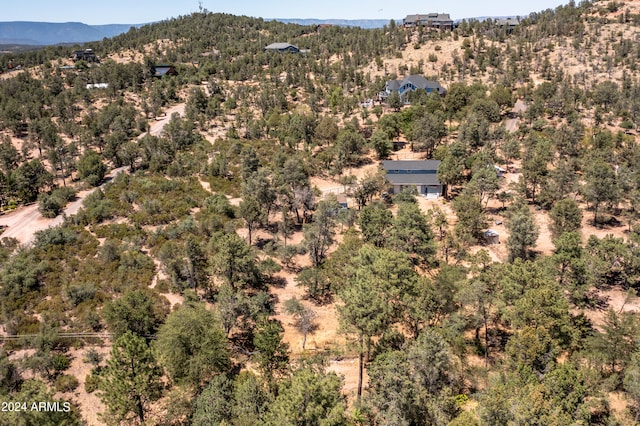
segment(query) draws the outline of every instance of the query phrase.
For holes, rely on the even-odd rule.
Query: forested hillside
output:
[[[493,20],[464,22],[451,32],[389,24],[379,29],[305,26],[204,12],[141,27],[99,43],[0,56],[0,223],[32,211],[36,222],[61,224],[33,234],[9,225],[0,236],[0,393],[2,401],[67,401],[72,409],[54,413],[29,410],[0,414],[0,424],[315,425],[634,425],[640,417],[640,302],[635,295],[640,283],[640,115],[639,44],[640,2],[596,1],[533,13],[512,30]],[[380,162],[384,160],[441,160],[436,177],[447,189],[438,199],[407,190],[394,195]],[[416,90],[403,102],[396,92],[381,100],[386,81],[419,74],[445,87],[444,97]],[[303,49],[297,53],[266,52],[264,47],[279,41]],[[91,47],[99,61],[71,60],[72,52]],[[75,215],[64,210],[73,200],[83,200]]]

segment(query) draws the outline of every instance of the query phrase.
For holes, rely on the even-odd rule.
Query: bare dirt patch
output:
[[[70,368],[65,373],[73,376],[78,379],[79,385],[75,391],[64,393],[58,393],[54,396],[67,401],[71,401],[78,405],[83,417],[89,426],[99,426],[105,424],[99,419],[98,415],[106,409],[98,396],[96,391],[88,394],[85,390],[86,377],[91,373],[92,365],[83,361],[86,352],[90,349],[94,349],[106,358],[108,357],[110,351],[109,347],[97,346],[88,346],[81,349],[72,349],[67,353],[72,359]]]
[[[612,310],[617,313],[626,312],[640,313],[640,298],[631,296],[625,291],[619,288],[604,289],[598,290],[598,297],[604,302],[604,306],[596,308],[581,310],[592,323],[595,329],[602,331],[602,327],[608,310]]]

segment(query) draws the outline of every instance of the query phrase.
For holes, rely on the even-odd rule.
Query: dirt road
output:
[[[520,121],[520,118],[516,116],[517,117],[506,119],[505,124],[506,130],[511,133],[517,132]],[[527,107],[526,103],[521,100],[517,100],[512,111],[514,115],[521,114],[527,111]]]
[[[151,122],[150,129],[149,133],[154,136],[159,136],[164,128],[165,125],[170,121],[172,114],[177,112],[182,118],[184,116],[185,108],[185,103],[181,103],[173,106],[166,110],[165,114],[161,117],[156,118],[156,120]],[[140,136],[144,137],[145,133]]]
[[[5,237],[11,237],[16,238],[21,244],[28,244],[32,243],[36,232],[61,224],[64,219],[64,215],[68,216],[76,214],[87,196],[97,189],[95,188],[89,190],[83,191],[77,194],[77,198],[66,207],[63,214],[51,219],[43,217],[39,212],[37,203],[22,207],[4,215],[0,215],[0,226],[7,226],[4,232],[0,234],[0,238]],[[151,123],[150,128],[150,133],[155,136],[160,135],[165,126],[170,120],[172,114],[177,112],[183,117],[186,104],[182,103],[169,108],[164,116]],[[111,171],[106,177],[105,183],[101,187],[116,175],[122,172],[128,172],[128,167],[121,167]]]
[[[76,200],[67,205],[63,214],[51,219],[43,217],[38,210],[38,204],[36,203],[23,207],[4,215],[0,216],[0,226],[5,226],[9,227],[0,235],[0,237],[12,237],[17,239],[20,243],[25,244],[32,243],[36,232],[61,224],[64,219],[64,215],[69,216],[77,213],[83,202],[86,197],[98,188],[93,188],[77,194]],[[112,170],[106,177],[106,180],[102,187],[110,180],[119,173],[128,171],[128,167],[122,167]]]

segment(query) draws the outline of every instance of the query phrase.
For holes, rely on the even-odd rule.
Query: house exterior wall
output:
[[[454,26],[453,20],[449,19],[443,19],[437,14],[429,14],[425,15],[420,15],[416,19],[415,15],[412,17],[408,17],[403,19],[403,26],[408,28],[412,28],[421,25],[427,28],[432,28],[442,30],[452,30]]]
[[[433,196],[439,196],[443,195],[443,185],[393,185],[392,192],[394,194],[398,194],[407,188],[414,187],[417,189],[418,194],[422,195]]]

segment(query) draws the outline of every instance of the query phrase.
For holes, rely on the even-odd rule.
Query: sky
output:
[[[397,0],[390,2],[386,0],[327,0],[317,1],[293,0],[200,0],[118,0],[64,0],[60,1],[44,0],[4,0],[0,12],[0,21],[80,22],[93,25],[104,24],[135,24],[152,22],[188,14],[199,10],[200,5],[209,11],[266,18],[370,19],[400,19],[409,14],[428,13],[432,12],[449,13],[453,19],[487,16],[524,16],[531,12],[552,8],[568,3],[568,0],[483,0],[433,0],[421,2],[414,0]]]

